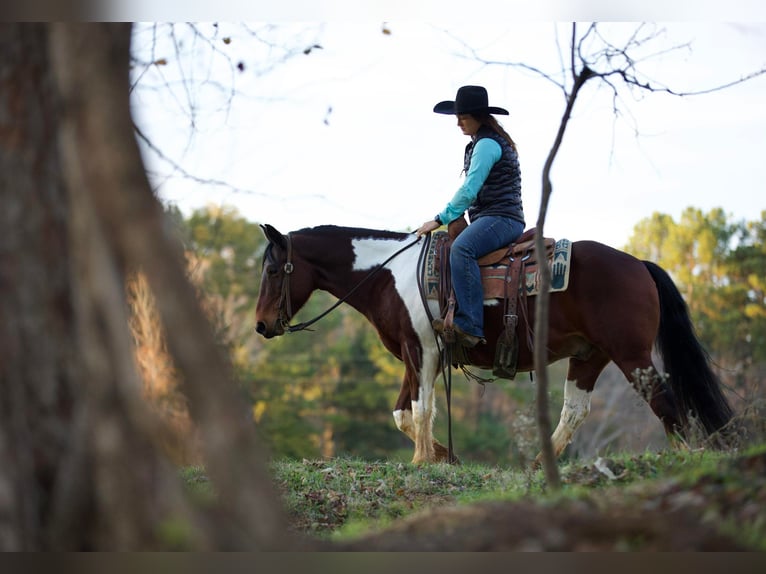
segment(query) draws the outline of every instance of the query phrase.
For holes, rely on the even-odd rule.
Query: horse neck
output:
[[[384,284],[390,281],[390,275],[384,272],[375,274],[375,269],[405,244],[396,237],[382,236],[360,236],[359,230],[350,230],[344,235],[334,235],[328,236],[318,233],[305,242],[301,250],[302,256],[312,265],[315,289],[323,290],[340,299],[347,297],[350,291],[363,282],[359,289],[346,302],[364,314],[375,298],[369,294],[380,292]]]

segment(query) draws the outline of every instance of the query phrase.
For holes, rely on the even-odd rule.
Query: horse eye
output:
[[[271,264],[273,265],[269,265],[266,267],[266,271],[267,275],[272,276],[276,275],[278,272],[278,267],[279,266]]]

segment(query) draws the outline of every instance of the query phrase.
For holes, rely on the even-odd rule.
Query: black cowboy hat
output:
[[[488,105],[488,99],[487,90],[481,86],[464,86],[458,89],[455,101],[443,101],[436,104],[432,110],[437,113],[450,115],[467,114],[475,114],[484,113],[504,115],[509,115],[508,111],[499,107],[492,107]]]

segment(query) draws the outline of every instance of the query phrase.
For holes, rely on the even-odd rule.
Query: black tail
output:
[[[664,362],[670,385],[682,414],[682,420],[686,420],[690,413],[700,421],[708,434],[717,431],[727,424],[732,417],[732,410],[722,391],[720,381],[710,367],[710,358],[698,339],[691,321],[686,303],[669,275],[660,266],[648,261],[643,261],[657,286],[660,304],[660,326],[657,341],[657,347]]]

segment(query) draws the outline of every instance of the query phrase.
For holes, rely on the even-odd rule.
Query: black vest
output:
[[[500,145],[502,152],[501,157],[491,169],[477,196],[468,209],[469,219],[472,221],[484,215],[497,215],[509,217],[525,223],[521,195],[521,175],[517,152],[510,145],[505,139],[486,126],[482,126],[477,133],[475,138],[466,146],[464,158],[464,170],[468,172],[474,146],[480,139],[489,137],[494,140]]]

